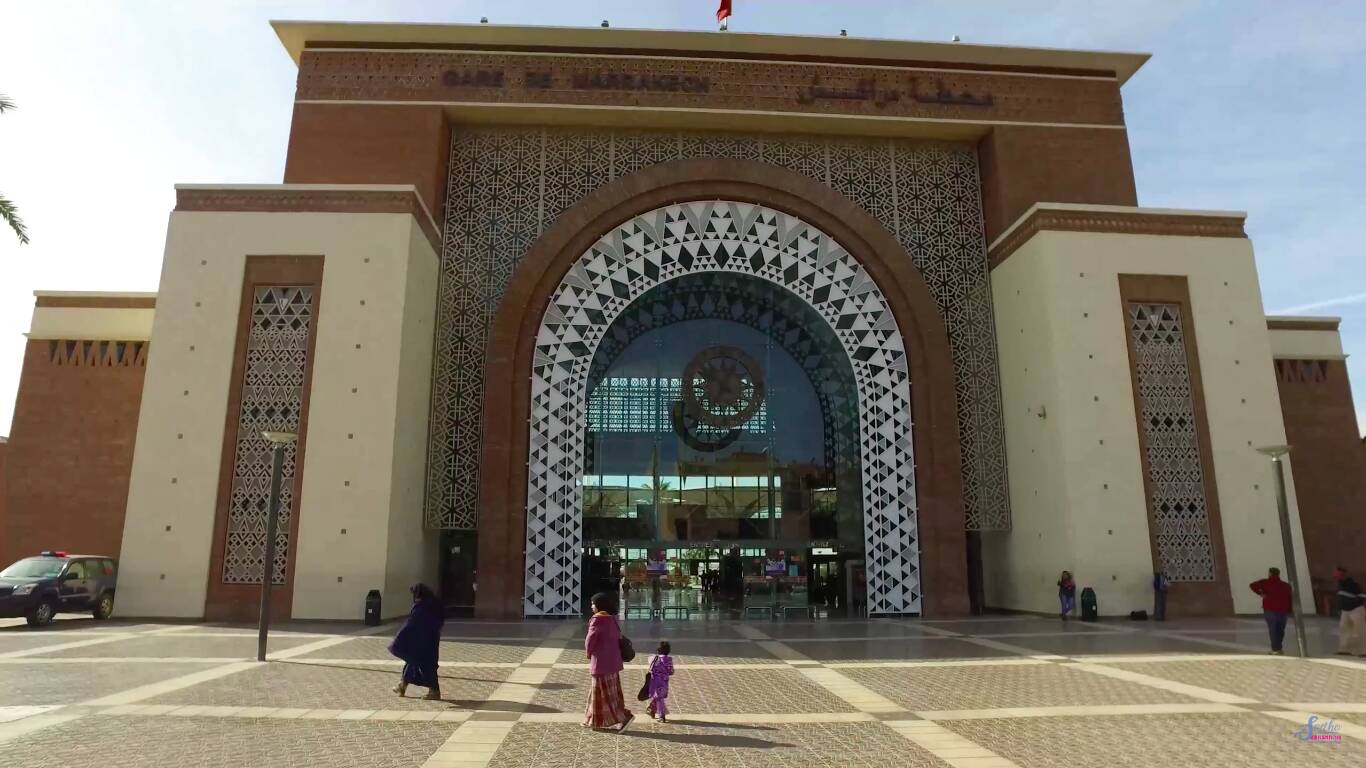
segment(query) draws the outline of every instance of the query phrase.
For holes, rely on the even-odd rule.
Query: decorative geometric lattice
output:
[[[525,614],[530,616],[575,615],[579,610],[583,518],[580,479],[584,472],[587,382],[596,349],[616,319],[635,298],[658,286],[691,274],[725,272],[757,277],[794,293],[820,314],[839,340],[853,368],[859,405],[864,535],[870,614],[918,613],[920,609],[915,483],[910,414],[910,383],[903,338],[882,293],[860,264],[829,236],[790,215],[754,204],[722,201],[697,201],[671,205],[638,216],[612,229],[572,265],[551,299],[538,330],[532,368],[528,480]]]
[[[262,437],[262,431],[299,432],[310,327],[313,318],[312,287],[259,286],[255,288],[242,389],[224,550],[223,583],[260,584],[262,579],[273,459],[271,444]],[[284,449],[272,583],[283,585],[288,554],[296,446],[293,442]]]
[[[1172,581],[1205,582],[1215,581],[1215,566],[1201,464],[1201,457],[1181,315],[1179,304],[1132,303],[1128,305],[1130,340],[1135,358],[1141,427],[1144,431],[1149,472],[1150,514],[1162,567]]]
[[[432,527],[474,529],[477,524],[485,356],[489,323],[515,267],[537,237],[566,209],[608,182],[652,165],[683,158],[728,157],[768,162],[827,184],[866,210],[897,237],[927,281],[946,323],[954,365],[967,527],[972,530],[1009,528],[1008,490],[994,324],[984,239],[976,154],[972,146],[875,139],[649,131],[494,127],[453,130],[439,290],[437,338],[428,469],[427,522]]]

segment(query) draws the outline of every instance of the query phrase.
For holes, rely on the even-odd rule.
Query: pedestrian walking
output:
[[[409,684],[425,687],[429,690],[424,698],[428,700],[440,700],[441,696],[438,673],[439,648],[444,612],[439,600],[427,585],[418,582],[410,588],[413,604],[408,617],[389,646],[390,653],[404,661],[401,680],[393,689],[399,696],[405,696]]]
[[[674,673],[674,667],[671,655],[671,644],[667,641],[661,641],[649,664],[649,679],[648,686],[649,704],[646,711],[652,718],[656,718],[661,722],[667,722],[668,709],[667,702],[669,691],[670,678]]]
[[[1338,585],[1337,597],[1340,614],[1338,655],[1350,655],[1355,654],[1366,657],[1366,594],[1362,594],[1361,586],[1349,575],[1344,567],[1338,566],[1333,573]]]
[[[1057,583],[1062,620],[1066,621],[1075,607],[1075,594],[1076,586],[1070,571],[1063,570]]]
[[[585,641],[585,649],[590,665],[590,671],[593,681],[583,725],[596,729],[614,728],[619,732],[623,731],[635,717],[626,707],[620,679],[620,674],[624,666],[622,651],[622,633],[617,617],[618,605],[614,594],[600,591],[591,598],[592,612]]]
[[[1169,587],[1169,581],[1164,571],[1160,570],[1154,572],[1153,580],[1152,584],[1154,592],[1154,621],[1165,621],[1167,599],[1167,595]]]
[[[1252,582],[1250,586],[1251,590],[1262,597],[1262,606],[1270,637],[1271,653],[1275,655],[1283,655],[1283,643],[1287,621],[1292,609],[1292,592],[1288,583],[1280,579],[1280,569],[1273,567],[1269,569],[1267,578]]]

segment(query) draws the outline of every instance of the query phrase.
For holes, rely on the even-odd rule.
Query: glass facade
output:
[[[587,405],[587,465],[582,476],[587,594],[613,587],[645,597],[632,602],[643,610],[718,611],[840,609],[840,562],[861,558],[862,523],[855,386],[851,365],[828,324],[783,288],[744,275],[712,274],[686,277],[660,286],[633,303],[633,313],[610,329],[593,362]]]

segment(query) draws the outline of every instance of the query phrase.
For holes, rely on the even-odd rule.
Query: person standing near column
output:
[[[1262,596],[1263,610],[1270,637],[1271,651],[1272,655],[1283,655],[1283,641],[1287,622],[1292,606],[1292,593],[1288,583],[1280,579],[1280,572],[1278,568],[1273,567],[1268,570],[1268,577],[1251,583],[1250,587],[1253,592]]]
[[[1338,566],[1333,573],[1338,585],[1337,597],[1340,614],[1338,655],[1350,655],[1355,654],[1366,657],[1366,598],[1359,584],[1349,575],[1344,567]]]
[[[1160,570],[1154,572],[1152,587],[1154,591],[1154,621],[1164,621],[1166,613],[1167,597],[1169,586],[1169,581],[1164,571]]]

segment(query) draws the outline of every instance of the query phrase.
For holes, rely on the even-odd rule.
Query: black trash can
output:
[[[1096,594],[1092,588],[1088,587],[1082,590],[1080,599],[1081,611],[1081,619],[1084,621],[1091,621],[1093,622],[1098,620],[1098,608]]]
[[[381,594],[379,590],[371,589],[365,598],[364,619],[365,624],[369,626],[378,626],[381,622]]]

